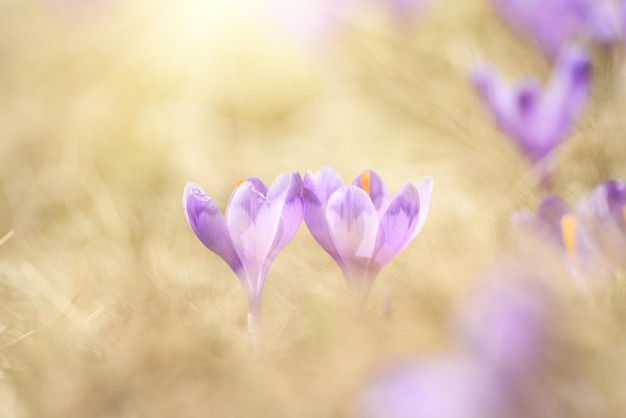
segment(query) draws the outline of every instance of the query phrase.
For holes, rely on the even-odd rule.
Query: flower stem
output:
[[[250,334],[250,340],[252,343],[252,352],[256,354],[259,352],[259,330],[260,318],[256,317],[250,311],[248,314],[248,334]]]

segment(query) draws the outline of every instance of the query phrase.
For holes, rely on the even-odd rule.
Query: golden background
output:
[[[392,21],[381,6],[362,9],[332,36],[313,45],[303,43],[269,19],[263,5],[249,1],[158,0],[150,2],[107,0],[85,2],[0,0],[0,235],[10,234],[0,247],[0,417],[310,417],[349,416],[355,397],[370,374],[388,359],[437,353],[454,345],[455,312],[480,275],[505,258],[516,259],[508,218],[513,210],[535,208],[542,195],[535,188],[531,171],[510,140],[500,133],[472,90],[467,75],[474,64],[490,60],[509,77],[535,75],[546,81],[551,66],[531,43],[506,27],[483,0],[439,0],[408,26]],[[264,350],[252,354],[246,328],[247,302],[238,282],[225,263],[202,246],[186,223],[181,202],[185,182],[197,182],[223,209],[238,177],[258,176],[269,183],[282,172],[314,170],[331,165],[349,182],[363,169],[376,169],[392,192],[429,174],[435,181],[430,213],[423,231],[376,279],[368,311],[354,312],[341,272],[303,226],[271,267],[263,292]],[[564,302],[554,333],[568,349],[555,353],[558,382],[546,388],[556,398],[580,400],[579,416],[617,416],[625,410],[624,313],[603,299],[585,304],[575,297]],[[624,47],[618,45],[613,51],[594,51],[593,101],[560,151],[555,170],[555,191],[572,204],[601,180],[626,176]],[[391,300],[389,316],[381,315],[386,296]]]

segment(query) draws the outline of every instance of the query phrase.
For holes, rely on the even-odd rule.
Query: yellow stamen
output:
[[[237,180],[235,184],[236,188],[240,186],[245,180],[244,178],[241,178]]]
[[[564,246],[568,254],[572,260],[576,260],[576,225],[577,221],[574,215],[569,214],[562,216],[560,223],[561,225],[561,233]]]
[[[362,172],[360,176],[360,180],[362,188],[369,196],[370,193],[370,184],[371,174],[368,172]]]

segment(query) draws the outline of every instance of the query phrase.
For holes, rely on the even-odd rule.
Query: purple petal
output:
[[[565,137],[578,117],[582,112],[589,98],[591,75],[591,64],[588,54],[582,50],[572,46],[562,50],[559,55],[548,87],[546,92],[543,113],[544,118],[552,121],[555,130],[554,135],[559,143]]]
[[[355,186],[349,185],[338,189],[329,199],[326,215],[331,236],[336,249],[352,274],[351,279],[367,273],[367,269],[370,263],[375,247],[379,221],[374,205],[368,195],[361,189]]]
[[[211,198],[203,192],[200,187],[192,183],[188,183],[185,188],[183,198],[183,205],[187,219],[192,229],[196,235],[205,246],[224,260],[237,275],[241,271],[242,265],[238,254],[234,247],[225,221],[219,209]]]
[[[564,43],[585,31],[587,7],[584,0],[492,0],[496,8],[502,17],[517,30],[523,32],[530,37],[541,47],[545,54],[551,57],[555,55]]]
[[[528,117],[532,117],[538,106],[541,100],[541,85],[534,79],[530,79],[519,83],[517,90],[517,105],[518,113],[520,118]]]
[[[420,211],[420,196],[417,188],[408,182],[394,198],[380,220],[380,224],[378,231],[375,255],[373,261],[379,269],[391,261],[391,259],[409,243],[418,224]]]
[[[545,230],[553,240],[563,246],[562,222],[563,216],[571,214],[570,210],[566,203],[562,199],[557,196],[549,196],[541,201],[537,209],[537,221],[540,222],[539,228],[544,228]]]
[[[297,231],[303,219],[304,207],[302,199],[302,180],[299,173],[295,172],[291,173],[285,173],[278,177],[272,185],[268,193],[267,198],[271,203],[273,210],[280,210],[279,217],[280,221],[277,232],[267,260],[271,263],[286,244],[290,241]],[[268,269],[269,263],[266,267]]]
[[[587,18],[587,23],[592,36],[598,43],[607,45],[619,39],[621,32],[621,26],[619,12],[619,7],[624,4],[624,0],[617,3],[609,1],[596,1],[590,9]]]
[[[257,190],[253,182],[244,181],[233,193],[226,215],[226,221],[232,240],[244,267],[250,291],[256,294],[260,293],[264,278],[264,264],[269,254],[279,226],[281,212],[273,209],[270,201],[261,193]]]
[[[331,195],[337,190],[344,185],[344,183],[340,176],[336,171],[329,167],[323,167],[314,174],[309,171],[305,175],[303,187],[314,195],[315,199],[323,206],[325,207]]]
[[[607,182],[600,186],[596,192],[599,196],[598,198],[600,207],[598,207],[599,215],[610,217],[622,231],[626,232],[625,216],[626,200],[626,182],[622,181],[616,181],[612,180]],[[604,202],[606,202],[606,207],[604,207]]]
[[[595,251],[599,258],[598,262],[607,262],[609,268],[626,266],[626,181],[609,181],[596,187],[589,196],[582,200],[577,210],[580,220],[580,226],[581,234],[590,248]]]
[[[383,214],[390,202],[391,196],[385,184],[377,173],[371,170],[366,170],[354,179],[351,184],[363,189],[365,185],[361,183],[364,179],[364,174],[367,174],[369,183],[366,187],[370,190],[365,191],[370,197],[376,209],[379,216]]]
[[[470,79],[479,96],[484,103],[493,115],[498,126],[506,133],[510,136],[516,130],[517,110],[517,105],[514,99],[514,93],[509,85],[502,80],[496,70],[484,64],[475,68],[470,75]]]
[[[322,168],[313,175],[310,171],[306,173],[304,178],[302,195],[304,204],[304,220],[309,230],[315,239],[326,252],[341,266],[343,265],[341,257],[337,251],[331,237],[330,232],[326,218],[326,209],[330,195],[343,186],[343,182],[339,174],[330,168]]]
[[[260,178],[256,177],[250,177],[246,178],[240,179],[236,182],[236,187],[245,181],[249,182],[254,189],[255,190],[260,193],[264,196],[266,196],[268,192],[268,188],[265,184]],[[236,188],[231,195],[227,204],[225,213],[228,213],[232,198],[234,197]]]
[[[421,231],[426,221],[429,212],[433,186],[433,181],[432,177],[428,176],[422,179],[417,185],[416,187],[419,193],[419,197],[420,201],[419,206],[419,217],[417,226],[413,232],[410,240],[414,239]]]
[[[257,177],[249,177],[244,180],[251,182],[256,190],[265,196],[269,195],[268,194],[268,188],[266,184],[259,178]]]

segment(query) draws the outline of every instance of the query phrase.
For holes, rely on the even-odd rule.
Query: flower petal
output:
[[[543,118],[551,121],[554,125],[556,141],[560,142],[566,135],[584,108],[588,100],[590,92],[591,70],[591,62],[588,54],[581,49],[572,46],[562,50],[555,64],[551,79],[544,98]]]
[[[226,222],[234,245],[245,269],[248,282],[254,292],[259,293],[264,277],[262,277],[263,267],[272,246],[280,220],[280,212],[272,209],[272,205],[262,193],[257,190],[253,182],[245,180],[233,193],[226,215]]]
[[[338,173],[330,167],[323,167],[314,174],[309,171],[305,174],[304,183],[304,187],[312,192],[320,203],[325,207],[331,195],[338,189],[344,185],[343,181]]]
[[[520,119],[533,117],[542,98],[541,86],[537,80],[531,78],[520,82],[517,86],[516,92],[517,108],[518,116]]]
[[[376,248],[373,262],[380,268],[390,262],[392,258],[408,244],[413,237],[413,233],[418,226],[420,214],[420,197],[419,192],[414,185],[407,183],[394,198],[380,220],[380,225],[378,229]]]
[[[598,258],[597,264],[606,263],[609,269],[626,266],[626,227],[626,181],[608,181],[597,186],[590,194],[579,203],[577,210],[580,220],[580,233],[588,247],[595,251]]]
[[[375,208],[369,196],[361,189],[355,186],[349,185],[341,188],[331,195],[326,212],[326,217],[333,242],[338,252],[344,260],[350,264],[359,265],[367,267],[374,252],[379,222]]]
[[[337,190],[344,185],[338,173],[330,168],[322,168],[313,175],[310,171],[306,173],[304,178],[302,195],[304,206],[304,220],[309,230],[315,239],[326,252],[341,266],[343,263],[341,257],[336,249],[331,236],[326,217],[326,209],[329,197]]]
[[[272,206],[272,210],[280,211],[280,215],[278,215],[280,220],[274,241],[267,260],[271,263],[286,244],[290,241],[297,231],[302,221],[304,212],[304,207],[302,199],[302,179],[297,171],[292,173],[285,173],[278,177],[269,190],[267,197]],[[268,263],[265,268],[270,268]]]
[[[475,68],[470,75],[470,79],[480,98],[492,114],[499,128],[509,136],[514,137],[517,129],[517,101],[511,86],[504,82],[495,69],[488,65],[484,64]]]
[[[391,196],[385,184],[377,173],[371,170],[366,170],[354,179],[351,184],[365,190],[370,197],[379,215],[382,215],[391,201]],[[367,186],[363,184],[364,174],[367,174]]]
[[[515,29],[526,33],[543,51],[548,57],[554,57],[562,45],[575,37],[585,30],[586,8],[584,2],[568,0],[552,0],[548,1],[536,0],[492,0],[499,14]]]
[[[612,180],[605,183],[598,189],[600,194],[603,194],[606,205],[602,210],[606,211],[601,214],[610,217],[621,230],[626,233],[626,215],[625,211],[626,205],[626,182],[622,181],[616,181]]]
[[[225,221],[219,209],[212,199],[202,191],[198,185],[192,183],[188,183],[185,188],[183,198],[183,205],[187,219],[192,229],[196,235],[205,246],[224,260],[231,268],[237,274],[241,271],[242,265],[238,254],[234,247]]]
[[[236,187],[230,197],[226,207],[225,213],[229,213],[229,208],[231,204],[232,199],[235,194],[235,192],[240,185],[247,181],[252,184],[249,185],[264,196],[266,196],[268,192],[268,188],[265,184],[260,178],[256,177],[246,177],[248,178],[239,179],[236,183]]]
[[[419,181],[416,187],[419,193],[420,204],[419,205],[419,217],[417,226],[412,235],[411,240],[417,236],[422,229],[426,221],[429,212],[430,204],[432,193],[433,185],[433,181],[432,177],[428,176]]]

